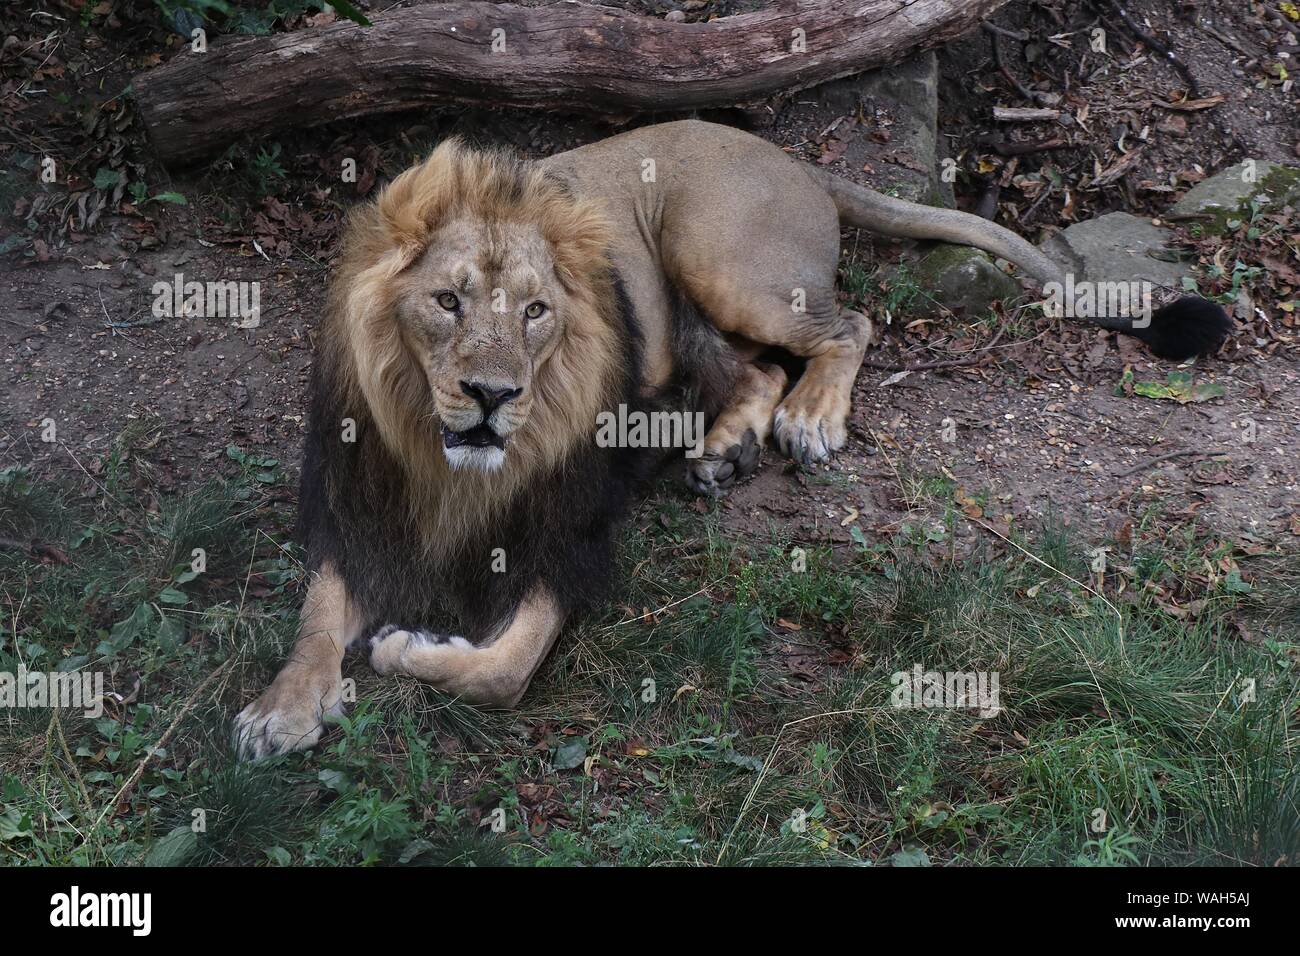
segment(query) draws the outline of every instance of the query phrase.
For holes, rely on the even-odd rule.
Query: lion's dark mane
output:
[[[331,562],[362,611],[369,633],[385,624],[459,631],[472,640],[481,640],[506,620],[534,583],[544,583],[567,612],[580,614],[597,606],[609,593],[615,568],[615,530],[629,508],[633,492],[653,468],[656,460],[645,452],[596,446],[594,421],[590,436],[550,473],[538,476],[495,521],[452,555],[427,554],[409,517],[405,471],[389,452],[364,408],[347,407],[323,352],[318,352],[318,366],[313,370],[312,401],[301,479],[298,536],[306,548],[311,571]],[[637,397],[642,376],[642,335],[621,281],[615,280],[619,336],[623,342],[620,396],[630,409],[649,407]],[[348,417],[357,423],[355,442],[341,441],[341,422]],[[493,572],[493,551],[504,548],[506,571]]]

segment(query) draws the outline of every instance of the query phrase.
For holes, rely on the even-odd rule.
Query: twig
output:
[[[994,106],[993,111],[993,117],[996,121],[1003,122],[1050,121],[1059,120],[1062,114],[1060,110],[1048,108],[1030,107],[1026,108],[1012,107],[1002,107]]]
[[[1020,81],[1007,67],[1002,57],[999,40],[999,35],[1005,32],[1001,30],[992,28],[992,24],[986,22],[982,24],[989,34],[994,63],[998,70],[1006,79],[1021,95],[1025,99],[1031,102],[1035,102],[1036,98],[1033,92]]]
[[[1252,53],[1248,50],[1238,41],[1229,35],[1225,34],[1210,24],[1201,24],[1203,30],[1204,30],[1224,44],[1244,56],[1253,59],[1259,56]]]
[[[985,355],[979,355],[969,358],[953,360],[925,362],[912,365],[904,365],[900,363],[879,362],[868,359],[864,359],[862,364],[867,367],[884,371],[902,372],[903,371],[912,372],[967,367],[975,365],[983,361]],[[971,352],[987,352],[996,347],[1005,331],[1006,326],[1001,326],[987,345],[967,350]]]
[[[157,752],[165,747],[183,720],[197,702],[201,694],[231,663],[236,658],[232,657],[213,670],[200,684],[186,701],[182,708],[155,745],[151,746],[135,770],[114,797],[102,811],[89,832],[94,832],[114,808],[120,805],[122,800],[128,797],[143,774],[149,762]]]
[[[142,328],[160,324],[165,320],[160,317],[150,317],[152,318],[130,321],[112,321],[108,323],[108,328],[116,330]]]
[[[1213,449],[1211,450],[1186,450],[1170,452],[1138,464],[1115,475],[1114,478],[1124,478],[1149,469],[1166,461],[1177,458],[1191,456],[1207,458],[1228,455],[1228,451],[1221,449]]]
[[[653,617],[692,598],[702,594],[706,594],[713,587],[720,583],[723,578],[720,578],[693,593],[648,613]],[[646,613],[639,614],[611,624],[601,629],[602,634],[621,626],[638,621],[644,620]]]
[[[1018,156],[1064,148],[1070,145],[1067,139],[1060,137],[1054,137],[1050,139],[1021,143],[1002,141],[993,143],[993,148],[1000,155],[1008,157]]]
[[[980,358],[946,361],[925,362],[914,365],[905,365],[901,363],[879,362],[865,358],[862,364],[866,367],[882,371],[903,372],[912,372],[969,367],[977,364],[983,359],[982,355]]]
[[[1179,214],[1163,213],[1160,218],[1167,222],[1198,221],[1205,221],[1214,219],[1214,214],[1210,213],[1187,213]]]
[[[1144,44],[1165,58],[1179,73],[1187,83],[1189,96],[1195,99],[1200,98],[1199,86],[1186,64],[1178,57],[1170,47],[1142,29],[1119,0],[1109,0],[1111,6],[1118,14],[1132,33]]]
[[[1055,188],[1055,183],[1049,180],[1046,186],[1042,191],[1019,221],[1022,226],[1029,225],[1034,215],[1045,200],[1051,196]]]
[[[989,21],[984,21],[981,25],[984,30],[992,34],[1003,36],[1023,42],[1029,40],[1029,34],[1019,31],[1014,31],[997,25]]]

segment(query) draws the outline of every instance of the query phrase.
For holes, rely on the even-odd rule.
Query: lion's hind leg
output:
[[[779,348],[806,361],[805,369],[792,391],[776,407],[770,432],[776,445],[789,457],[806,464],[823,461],[845,444],[852,388],[867,348],[875,341],[872,321],[859,313],[838,307],[832,281],[802,284],[791,279],[790,293],[782,292],[780,280],[768,278],[763,288],[756,277],[742,278],[726,273],[707,276],[692,273],[681,276],[689,295],[700,304],[700,310],[719,331],[752,343]],[[772,275],[782,274],[778,264],[771,267]],[[834,258],[827,269],[833,278]]]
[[[780,450],[794,460],[807,464],[823,461],[845,444],[852,387],[868,347],[875,342],[874,327],[870,320],[859,313],[846,309],[839,312],[844,325],[839,333],[817,342],[804,344],[801,353],[808,358],[806,369],[793,390],[776,409],[773,424],[773,435]]]
[[[739,479],[752,474],[757,468],[761,451],[769,436],[774,413],[781,399],[786,383],[786,375],[779,366],[761,362],[742,366],[731,399],[715,420],[705,437],[701,457],[688,461],[687,484],[698,494],[720,497]]]
[[[663,261],[666,275],[719,331],[762,345],[777,347],[808,361],[803,376],[775,411],[772,435],[780,449],[800,462],[822,461],[846,442],[850,392],[871,336],[871,325],[865,317],[840,309],[835,290],[841,235],[837,209],[823,188],[778,149],[746,140],[730,151],[711,176],[683,175],[666,182]]]
[[[762,295],[745,298],[738,292],[732,297],[715,295],[708,315],[718,328],[753,342],[776,347],[807,361],[803,372],[792,390],[775,407],[770,430],[775,444],[787,456],[806,465],[824,460],[845,445],[852,388],[868,347],[876,341],[873,323],[860,313],[835,306],[833,289],[809,296],[809,309],[797,313],[779,298]]]

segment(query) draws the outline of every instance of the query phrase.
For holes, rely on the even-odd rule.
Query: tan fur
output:
[[[773,425],[781,451],[794,459],[807,463],[823,460],[846,443],[850,393],[866,351],[876,340],[874,327],[869,319],[857,312],[842,310],[841,316],[848,333],[824,342],[812,349],[804,375],[776,410]]]
[[[643,340],[643,387],[660,389],[682,370],[713,408],[725,383],[735,384],[688,479],[699,492],[714,494],[755,467],[765,438],[805,464],[822,461],[845,444],[854,377],[875,334],[867,318],[839,307],[835,291],[841,220],[890,234],[966,241],[1020,262],[1041,278],[1056,278],[1059,268],[1021,238],[964,213],[932,210],[877,194],[794,160],[769,142],[736,130],[694,120],[640,128],[527,166],[449,141],[352,215],[318,341],[331,404],[368,417],[407,480],[409,516],[427,549],[449,557],[503,509],[537,490],[533,482],[591,436],[600,412],[613,411],[625,365],[613,274],[616,268]],[[235,718],[242,753],[254,756],[311,746],[320,738],[324,716],[342,709],[340,660],[362,625],[338,576],[327,565],[310,588],[296,650],[267,692]],[[560,633],[564,616],[556,597],[534,584],[495,639],[476,647],[457,640],[429,641],[402,630],[372,640],[372,663],[380,673],[407,673],[474,702],[514,706]],[[808,360],[802,377],[784,399],[785,373],[756,361],[768,345]],[[716,330],[676,326],[673,314],[683,298]],[[500,291],[506,301],[500,309],[485,304]]]
[[[530,483],[537,470],[553,465],[592,428],[598,412],[612,408],[613,376],[620,358],[610,322],[613,308],[610,260],[618,265],[645,336],[646,385],[657,388],[671,378],[669,282],[676,283],[718,329],[756,343],[780,346],[811,360],[808,370],[775,417],[777,443],[796,457],[819,461],[843,444],[849,391],[871,331],[841,317],[833,295],[838,236],[834,203],[801,167],[769,143],[728,128],[690,121],[645,128],[528,167],[522,194],[515,194],[516,171],[503,156],[470,150],[456,139],[443,144],[423,163],[404,172],[350,221],[322,340],[335,354],[339,387],[354,391],[420,493],[411,503],[427,547],[454,549]],[[451,469],[430,426],[430,398],[444,418],[467,405],[458,385],[472,357],[450,356],[439,366],[398,316],[401,297],[414,295],[422,256],[452,223],[464,223],[464,232],[495,235],[506,224],[526,224],[539,232],[567,295],[564,327],[540,360],[519,407],[528,423],[512,436],[504,467],[495,473]],[[726,189],[699,174],[699,163],[723,160]],[[640,174],[646,159],[655,159],[658,174],[650,183]],[[791,311],[796,286],[807,299],[804,312]]]
[[[612,267],[616,267],[644,340],[643,385],[654,390],[675,375],[674,306],[684,295],[732,345],[701,345],[699,354],[742,367],[737,386],[706,439],[704,491],[719,494],[719,479],[753,469],[767,437],[804,462],[821,460],[845,443],[850,389],[872,331],[864,317],[838,309],[834,287],[840,237],[835,203],[801,166],[769,143],[725,127],[691,121],[644,128],[522,168],[500,155],[471,151],[454,139],[388,185],[378,200],[351,215],[319,340],[321,362],[338,406],[369,416],[410,487],[409,516],[427,549],[450,555],[593,431],[599,412],[613,410],[624,363]],[[517,608],[496,640],[479,647],[423,641],[402,630],[373,641],[372,664],[382,673],[408,673],[472,701],[507,706],[517,703],[560,631],[564,617],[553,596],[538,586]],[[309,746],[319,738],[323,716],[338,707],[342,649],[359,635],[341,584],[327,568],[304,607],[304,635],[272,688],[235,720],[245,753],[252,756]],[[483,422],[507,442],[497,471],[453,469],[439,429],[466,434]],[[784,372],[753,363],[764,346],[779,346],[810,361],[800,382],[783,401]],[[482,411],[467,381],[518,393],[494,412]],[[535,324],[522,320],[520,310],[533,297],[551,306]],[[487,294],[505,290],[505,310],[484,311]]]

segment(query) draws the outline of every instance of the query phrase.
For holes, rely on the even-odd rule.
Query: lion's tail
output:
[[[833,199],[842,222],[890,237],[937,240],[973,246],[1015,263],[1044,285],[1056,283],[1058,290],[1066,286],[1066,271],[1023,237],[994,223],[962,211],[926,206],[887,196],[816,167],[807,166],[808,171]],[[1085,321],[1134,336],[1147,343],[1156,355],[1179,360],[1217,351],[1231,330],[1231,320],[1219,305],[1199,297],[1183,297],[1151,313],[1148,320],[1136,323],[1132,317],[1108,316],[1088,317]]]

